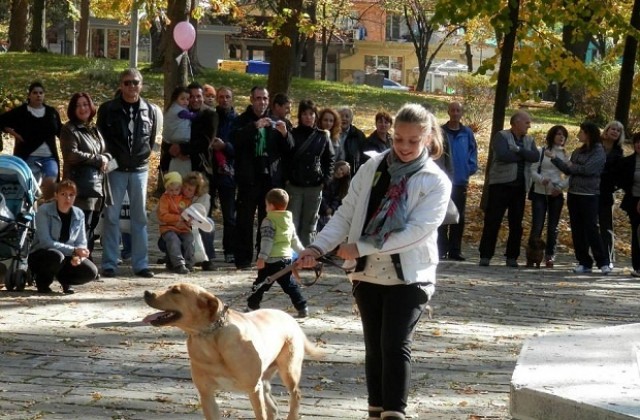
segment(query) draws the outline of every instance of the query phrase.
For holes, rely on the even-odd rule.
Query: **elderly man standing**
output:
[[[335,161],[343,160],[349,163],[351,170],[352,177],[363,162],[362,157],[362,152],[366,139],[366,137],[363,132],[352,124],[354,115],[352,110],[348,107],[344,106],[338,109],[338,113],[340,116],[341,124],[340,143],[339,154],[335,156]]]
[[[282,161],[291,155],[293,140],[285,122],[281,120],[275,122],[267,116],[269,101],[269,94],[266,88],[257,86],[252,88],[250,96],[251,105],[234,121],[230,138],[231,144],[235,151],[235,175],[237,187],[236,212],[236,229],[235,264],[238,269],[245,269],[251,266],[254,250],[253,231],[256,208],[258,212],[259,222],[266,216],[265,195],[271,188],[285,188],[285,175]]]
[[[458,209],[459,215],[458,223],[441,226],[438,230],[438,245],[441,258],[445,257],[451,260],[464,261],[465,259],[461,251],[462,238],[464,229],[467,190],[470,176],[477,172],[477,143],[473,131],[467,126],[461,124],[463,109],[461,102],[451,102],[448,106],[449,121],[441,127],[447,144],[453,168],[451,199]]]
[[[484,226],[479,248],[480,254],[479,266],[488,266],[494,254],[499,230],[505,213],[508,209],[508,222],[509,232],[506,251],[506,266],[511,267],[518,267],[518,261],[523,231],[522,224],[525,206],[527,189],[530,184],[530,165],[538,160],[540,156],[533,137],[526,135],[531,125],[531,117],[526,112],[518,111],[510,119],[511,129],[499,131],[491,141],[492,158],[490,162],[488,177],[485,181],[489,183],[488,193],[489,197],[484,219]]]
[[[111,192],[114,205],[106,207],[103,234],[102,276],[115,278],[119,253],[120,233],[120,215],[122,203],[126,192],[130,200],[131,235],[132,239],[132,267],[135,275],[148,278],[153,277],[154,273],[148,268],[148,244],[146,206],[146,197],[150,154],[155,143],[158,120],[156,108],[140,96],[143,85],[142,74],[136,68],[130,68],[123,71],[120,76],[120,95],[100,106],[97,116],[97,125],[103,135],[108,152],[112,155],[117,163],[117,167],[108,174]]]

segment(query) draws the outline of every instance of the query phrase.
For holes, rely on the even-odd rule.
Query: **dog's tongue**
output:
[[[153,314],[148,315],[141,321],[145,323],[150,323],[153,321],[158,319],[167,314],[167,312],[163,311],[162,312],[158,312]]]

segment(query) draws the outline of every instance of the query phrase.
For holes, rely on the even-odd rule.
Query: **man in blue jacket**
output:
[[[452,187],[451,198],[459,211],[459,219],[458,224],[444,225],[439,228],[438,237],[438,245],[440,257],[463,262],[465,258],[461,252],[461,246],[464,227],[467,190],[470,176],[477,172],[477,143],[473,131],[468,127],[460,123],[463,113],[462,103],[452,101],[448,106],[449,121],[441,127],[443,132],[453,170],[452,177]]]

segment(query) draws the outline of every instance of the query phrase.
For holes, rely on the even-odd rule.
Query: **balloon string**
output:
[[[191,80],[189,81],[193,82],[194,80],[193,69],[191,65],[189,56],[188,52],[185,52],[185,57],[189,71],[190,77],[191,75]]]

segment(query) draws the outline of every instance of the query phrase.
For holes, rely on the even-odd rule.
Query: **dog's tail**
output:
[[[319,346],[315,345],[309,340],[305,337],[304,346],[306,356],[307,355],[314,359],[320,359],[324,358],[325,354],[325,353]]]

